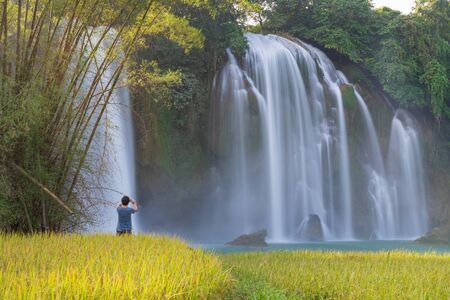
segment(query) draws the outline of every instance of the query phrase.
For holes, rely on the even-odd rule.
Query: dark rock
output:
[[[431,230],[423,236],[416,240],[416,242],[423,243],[439,243],[450,244],[450,224],[449,224],[438,227],[436,227]]]
[[[244,234],[231,241],[227,243],[228,245],[239,246],[245,246],[260,247],[264,247],[268,246],[265,240],[267,236],[267,231],[264,229],[253,233],[248,234]]]
[[[323,241],[324,239],[322,224],[319,216],[315,214],[312,214],[305,218],[300,225],[296,235],[296,239],[303,241]]]

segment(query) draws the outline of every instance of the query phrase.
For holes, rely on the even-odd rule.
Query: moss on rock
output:
[[[435,244],[436,243],[440,244],[438,243],[450,244],[450,224],[434,228],[423,236],[416,240],[416,242],[428,244],[431,243]]]

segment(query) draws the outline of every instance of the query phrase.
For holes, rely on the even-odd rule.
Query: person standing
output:
[[[138,210],[137,202],[131,199],[127,196],[123,196],[120,203],[117,208],[118,218],[118,222],[116,230],[118,235],[127,234],[131,234],[132,230],[132,224],[131,215],[137,212]],[[131,207],[128,207],[129,203],[131,203]]]

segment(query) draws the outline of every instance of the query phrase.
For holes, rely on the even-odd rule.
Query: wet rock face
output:
[[[299,227],[296,237],[297,240],[304,241],[323,241],[324,237],[322,225],[321,221],[318,215],[314,214],[310,214],[306,219],[302,221],[301,225]]]
[[[267,245],[266,241],[265,240],[267,236],[267,230],[263,229],[253,233],[248,234],[244,234],[231,241],[227,243],[228,245],[239,246],[243,246],[262,247],[266,247]]]
[[[450,244],[450,224],[447,224],[447,225],[436,227],[431,230],[423,236],[416,240],[416,242],[423,243],[439,243]]]

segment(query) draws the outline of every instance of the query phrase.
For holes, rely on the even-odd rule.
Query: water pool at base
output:
[[[335,241],[319,242],[297,243],[271,243],[266,247],[230,246],[232,245],[218,244],[208,244],[196,245],[208,251],[209,251],[221,254],[229,253],[248,252],[256,251],[260,252],[275,251],[299,251],[306,250],[329,251],[350,251],[369,252],[392,251],[398,250],[401,251],[424,252],[436,252],[446,254],[450,254],[450,245],[446,244],[421,244],[413,241],[397,240],[378,240],[374,241]]]

